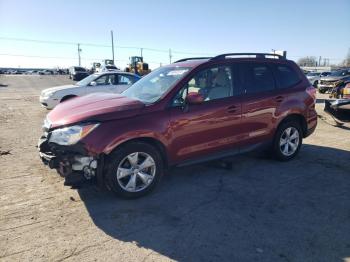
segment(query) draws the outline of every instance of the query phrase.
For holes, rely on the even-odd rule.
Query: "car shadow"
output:
[[[134,200],[125,200],[115,197],[112,193],[100,191],[93,186],[82,187],[78,191],[95,225],[109,236],[124,242],[133,242],[140,246],[161,254],[171,259],[182,261],[339,261],[350,254],[350,215],[349,211],[350,201],[350,169],[349,165],[350,151],[305,144],[300,153],[292,162],[278,162],[260,155],[248,155],[232,158],[232,169],[218,168],[216,164],[205,164],[173,169],[165,176],[155,192],[142,198]]]

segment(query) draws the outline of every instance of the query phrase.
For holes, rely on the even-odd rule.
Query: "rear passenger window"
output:
[[[275,88],[275,84],[274,80],[273,75],[270,68],[266,65],[262,64],[239,64],[238,67],[241,85],[245,93],[251,94],[252,93],[256,93],[273,90]]]
[[[287,66],[283,65],[279,65],[275,67],[276,72],[276,76],[278,84],[278,88],[284,89],[287,88],[291,87],[297,84],[300,80],[300,79],[297,73],[291,68]]]
[[[118,84],[121,85],[130,85],[134,83],[135,81],[134,82],[134,78],[133,76],[125,75],[120,75],[119,73],[118,78]]]

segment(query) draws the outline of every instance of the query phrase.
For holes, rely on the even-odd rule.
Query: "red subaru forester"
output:
[[[105,185],[122,197],[133,198],[141,196],[152,190],[158,184],[165,168],[211,160],[249,151],[262,146],[269,146],[277,159],[284,161],[292,159],[299,151],[303,139],[315,130],[317,123],[317,115],[315,109],[315,90],[296,64],[282,56],[258,53],[225,54],[210,58],[187,58],[157,69],[141,79],[120,95],[104,93],[97,93],[69,100],[59,105],[47,115],[44,125],[44,134],[39,141],[40,155],[44,163],[55,169],[67,179],[78,176],[96,180],[98,184]]]

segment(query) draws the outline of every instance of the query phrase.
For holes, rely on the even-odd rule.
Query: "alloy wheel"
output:
[[[138,192],[143,190],[147,188],[151,184],[154,179],[156,172],[156,165],[154,159],[148,154],[144,152],[134,152],[125,157],[119,164],[117,171],[117,180],[120,186],[125,190],[129,192]]]
[[[285,129],[280,138],[280,142],[279,144],[281,153],[286,156],[290,156],[294,154],[297,150],[300,142],[299,131],[294,127],[289,127]]]

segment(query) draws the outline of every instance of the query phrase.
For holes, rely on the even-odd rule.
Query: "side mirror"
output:
[[[187,103],[190,104],[196,105],[200,104],[204,102],[204,96],[199,93],[193,92],[189,92],[191,93],[188,93],[186,100]]]
[[[98,84],[94,81],[93,80],[90,84],[90,86],[96,86]]]

